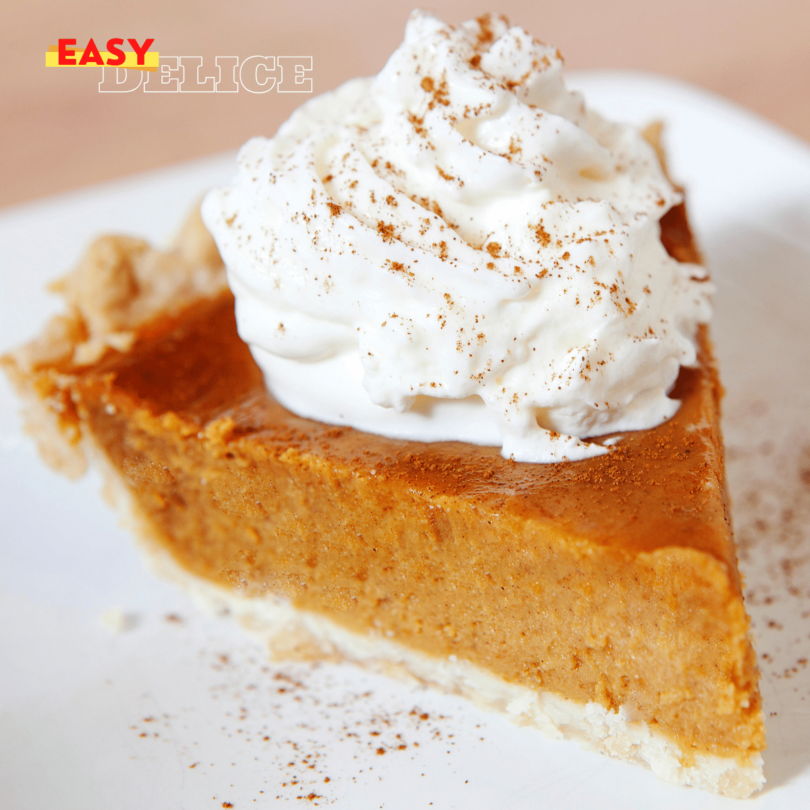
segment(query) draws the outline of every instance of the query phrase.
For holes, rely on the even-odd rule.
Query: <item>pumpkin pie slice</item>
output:
[[[26,403],[28,426],[47,460],[70,475],[79,475],[89,457],[101,462],[135,514],[150,554],[190,588],[230,608],[267,637],[275,654],[329,656],[411,675],[544,731],[622,759],[647,765],[664,780],[742,798],[761,787],[764,730],[758,679],[731,532],[719,416],[721,391],[706,329],[701,329],[699,367],[682,370],[672,395],[683,402],[674,418],[654,429],[627,434],[607,454],[581,461],[552,464],[518,463],[502,458],[497,449],[454,442],[424,443],[391,439],[300,418],[281,407],[265,390],[262,375],[236,331],[231,297],[214,244],[194,214],[171,251],[162,254],[138,240],[113,236],[99,240],[60,287],[69,307],[38,339],[1,360]],[[682,205],[662,219],[663,243],[682,262],[697,259]]]

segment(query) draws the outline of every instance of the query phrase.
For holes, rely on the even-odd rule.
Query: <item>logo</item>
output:
[[[75,66],[95,66],[103,69],[98,88],[101,93],[128,93],[140,89],[149,93],[235,93],[241,90],[253,94],[262,94],[274,91],[281,93],[313,93],[313,88],[313,60],[313,56],[288,56],[254,55],[241,60],[239,56],[215,56],[213,65],[205,63],[202,56],[172,56],[149,50],[155,41],[152,37],[140,43],[133,37],[126,40],[132,51],[123,50],[124,39],[114,38],[107,41],[105,51],[101,51],[91,38],[83,48],[79,48],[75,39],[58,39],[58,46],[50,46],[46,54],[46,67]]]

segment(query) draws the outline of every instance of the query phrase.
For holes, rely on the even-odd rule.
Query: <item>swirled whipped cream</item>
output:
[[[503,20],[487,17],[455,27],[421,11],[411,14],[403,42],[377,77],[352,81],[302,106],[271,139],[254,138],[240,150],[238,175],[232,187],[210,192],[202,213],[222,253],[235,297],[238,326],[278,401],[299,415],[392,437],[428,441],[455,440],[502,447],[502,455],[526,462],[576,460],[607,452],[606,448],[582,438],[653,427],[672,416],[680,404],[667,396],[682,366],[696,363],[695,329],[711,315],[705,269],[671,259],[661,244],[659,220],[681,198],[665,176],[655,153],[636,128],[603,120],[563,85],[561,54]]]

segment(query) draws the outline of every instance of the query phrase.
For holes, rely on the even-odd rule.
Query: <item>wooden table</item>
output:
[[[249,93],[99,93],[100,68],[46,68],[43,53],[60,38],[76,38],[81,46],[92,36],[99,45],[114,37],[155,38],[153,49],[167,55],[202,56],[205,69],[213,72],[215,56],[312,55],[314,92],[323,92],[354,76],[375,74],[401,40],[405,20],[414,0],[391,0],[385,4],[348,0],[338,3],[315,0],[283,3],[252,0],[112,4],[89,0],[70,4],[47,0],[32,0],[4,9],[0,87],[2,130],[0,206],[7,206],[89,184],[237,147],[253,134],[271,134],[305,96]],[[807,0],[681,0],[669,3],[634,0],[502,0],[497,9],[538,37],[561,48],[571,70],[605,68],[650,71],[694,83],[735,101],[810,141],[810,4]],[[481,5],[457,0],[436,0],[431,4],[449,22],[459,22],[481,11]]]

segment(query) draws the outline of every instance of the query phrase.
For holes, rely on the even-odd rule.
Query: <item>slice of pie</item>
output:
[[[558,737],[568,737],[612,756],[645,764],[664,780],[743,798],[761,787],[764,730],[758,679],[730,526],[719,418],[721,392],[705,327],[701,327],[699,367],[682,370],[673,395],[684,403],[673,419],[651,430],[629,433],[607,454],[572,463],[534,464],[505,460],[494,447],[401,441],[295,417],[267,395],[261,373],[235,330],[232,300],[215,247],[195,214],[171,251],[162,254],[138,240],[111,236],[94,243],[76,271],[59,285],[70,307],[37,340],[1,360],[26,402],[28,425],[47,460],[71,475],[80,474],[89,455],[103,462],[136,514],[152,555],[194,590],[226,605],[267,636],[276,654],[335,656],[365,665],[400,670]],[[682,261],[695,261],[696,254],[682,205],[664,216],[661,235],[669,254]]]

